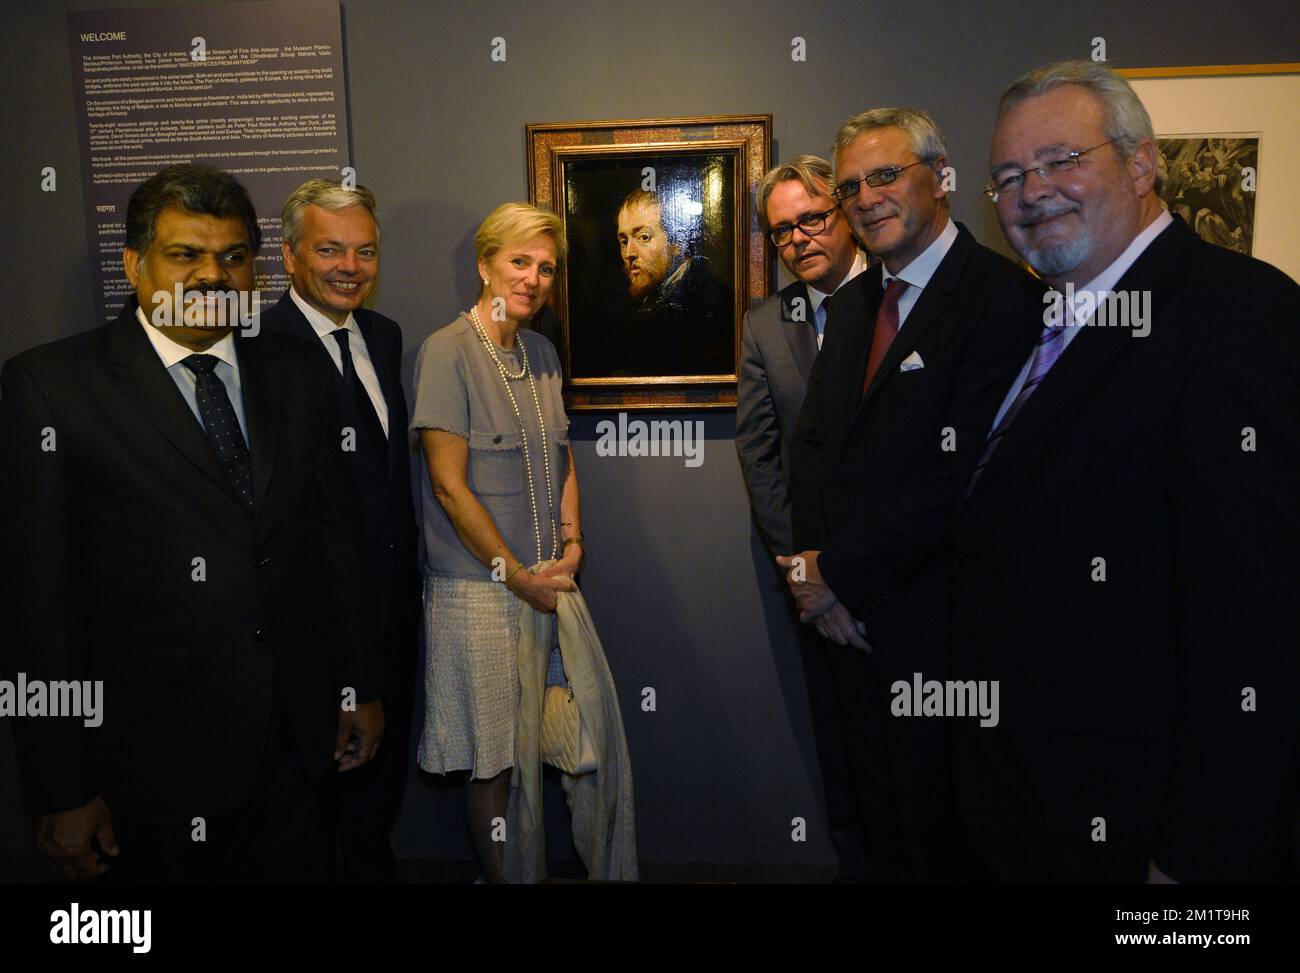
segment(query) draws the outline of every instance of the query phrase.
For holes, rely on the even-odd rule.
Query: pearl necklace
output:
[[[548,517],[553,523],[554,515],[553,492],[547,432],[534,377],[530,368],[526,345],[520,334],[516,333],[516,343],[519,347],[522,366],[517,374],[511,373],[498,354],[482,323],[476,305],[468,312],[475,332],[496,366],[502,380],[520,429],[528,490],[535,535],[536,563],[542,562],[540,523],[534,486],[534,478],[528,444],[528,436],[519,406],[510,384],[511,379],[518,380],[527,376],[542,438]],[[555,531],[552,530],[551,558],[555,557]]]

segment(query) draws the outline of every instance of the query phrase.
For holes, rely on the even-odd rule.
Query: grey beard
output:
[[[1093,246],[1091,235],[1085,230],[1072,240],[1038,249],[1027,249],[1022,256],[1038,273],[1046,277],[1052,277],[1067,273],[1078,267],[1088,256]]]

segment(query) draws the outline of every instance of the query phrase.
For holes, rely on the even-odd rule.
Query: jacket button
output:
[[[493,436],[492,442],[495,444],[499,444],[502,440],[502,435],[498,434]]]
[[[271,558],[268,556],[264,556],[257,559],[255,566],[259,568],[266,568],[271,562]]]
[[[256,640],[260,642],[264,642],[268,639],[265,631],[263,628],[259,628],[254,632]]]
[[[959,570],[964,566],[964,560],[959,556],[953,555],[950,560],[952,567]]]

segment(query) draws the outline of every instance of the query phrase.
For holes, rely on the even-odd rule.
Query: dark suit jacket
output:
[[[743,323],[735,440],[754,517],[765,544],[773,555],[793,553],[789,488],[791,443],[818,347],[807,286],[796,280],[746,313]]]
[[[394,648],[414,652],[421,597],[416,549],[417,537],[412,496],[407,407],[400,375],[402,335],[397,323],[373,311],[361,309],[353,312],[375,369],[388,410],[387,450],[381,455],[359,446],[349,455],[360,493],[367,538],[366,567],[375,601],[371,607],[371,630]],[[306,341],[328,366],[335,379],[336,407],[345,423],[359,429],[356,401],[318,335],[286,291],[280,300],[261,314],[262,328]]]
[[[102,793],[113,811],[140,816],[212,815],[232,810],[248,799],[259,772],[275,683],[306,767],[315,774],[329,770],[342,688],[354,687],[361,702],[376,697],[383,677],[350,592],[360,591],[361,519],[355,487],[342,453],[330,373],[302,344],[272,333],[236,338],[255,496],[251,519],[231,490],[204,433],[137,322],[133,298],[111,324],[25,352],[4,365],[0,439],[7,467],[2,500],[7,671],[45,680],[103,680],[103,724],[91,729],[72,717],[14,720],[26,805],[33,814],[77,807]],[[41,448],[52,432],[54,449]]]
[[[795,550],[822,549],[819,565],[827,583],[854,616],[867,621],[874,664],[884,673],[917,671],[922,662],[940,668],[946,637],[942,553],[953,497],[960,497],[960,474],[947,467],[973,464],[985,430],[1020,362],[1020,351],[1032,345],[1042,307],[1042,287],[1007,260],[980,244],[958,223],[958,235],[900,329],[864,397],[862,388],[877,313],[883,296],[881,265],[870,269],[837,291],[801,415],[793,458]],[[925,367],[901,373],[900,363],[915,351]],[[911,535],[923,527],[930,535],[924,542]],[[914,507],[929,514],[919,523]],[[920,644],[928,647],[924,661],[918,654]],[[956,450],[944,450],[954,437]]]
[[[1183,882],[1255,880],[1277,876],[1287,859],[1295,813],[1300,717],[1300,632],[1295,601],[1300,585],[1300,447],[1300,287],[1271,266],[1202,242],[1179,219],[1157,237],[1119,282],[1115,290],[1149,291],[1153,318],[1146,338],[1121,327],[1089,327],[1076,337],[1011,424],[953,527],[956,659],[967,677],[1001,679],[1001,724],[963,734],[958,784],[971,795],[966,824],[981,849],[1011,877],[1143,879],[1148,858]],[[1090,840],[1097,817],[1106,819],[1107,841]],[[1243,692],[1258,694],[1255,707],[1243,710]],[[1252,429],[1256,446],[1242,449]]]

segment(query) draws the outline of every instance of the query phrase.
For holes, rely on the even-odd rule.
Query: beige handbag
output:
[[[571,687],[552,685],[546,687],[542,709],[540,747],[542,761],[574,776],[590,773],[598,768],[593,744],[584,724]]]

